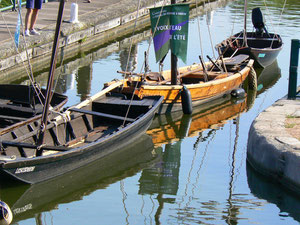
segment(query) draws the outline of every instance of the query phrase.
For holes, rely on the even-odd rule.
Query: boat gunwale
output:
[[[173,90],[171,89],[178,90],[180,89],[181,90],[183,86],[185,86],[189,89],[192,89],[204,87],[208,87],[226,82],[237,79],[246,72],[244,71],[249,69],[248,68],[252,67],[254,63],[254,61],[255,60],[251,59],[249,61],[241,71],[233,73],[233,74],[228,76],[221,79],[211,80],[206,82],[193,84],[187,84],[175,85],[163,84],[159,85],[153,84],[154,85],[148,84],[150,85],[146,84],[141,85],[141,89],[142,88],[145,90],[150,89],[148,90],[158,89],[162,90],[164,89],[168,89]]]

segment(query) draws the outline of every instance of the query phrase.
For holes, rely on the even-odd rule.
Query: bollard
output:
[[[292,99],[296,98],[297,90],[297,71],[298,67],[299,55],[300,41],[296,39],[293,39],[291,45],[291,55],[290,59],[289,78],[289,82],[288,95],[288,99]]]
[[[71,5],[70,18],[69,22],[72,23],[76,23],[80,22],[78,20],[78,4],[76,3],[72,3]]]

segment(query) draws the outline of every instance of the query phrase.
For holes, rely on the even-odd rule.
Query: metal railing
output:
[[[290,60],[289,77],[289,82],[288,95],[288,99],[295,99],[297,94],[297,74],[299,58],[300,40],[296,39],[293,39],[291,43],[291,56]]]
[[[12,5],[7,6],[2,8],[0,8],[0,11],[4,11],[8,10],[12,9],[10,10],[15,11],[16,9],[17,6],[18,8],[18,4],[16,0],[12,0],[11,3],[12,1]],[[22,6],[26,4],[26,1],[23,1],[25,2],[22,2],[21,6],[22,4]],[[47,0],[43,0],[44,3],[46,3],[49,1]],[[1,0],[0,1],[1,3]]]

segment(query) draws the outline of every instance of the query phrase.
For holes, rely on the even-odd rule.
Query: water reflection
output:
[[[217,130],[225,124],[227,120],[231,120],[239,117],[239,115],[247,110],[247,104],[246,99],[238,102],[234,102],[230,97],[219,99],[210,103],[194,109],[192,115],[185,115],[180,112],[157,116],[147,133],[152,136],[153,142],[156,147],[161,147],[161,156],[159,161],[149,168],[144,169],[139,180],[139,195],[156,195],[158,205],[155,214],[155,220],[156,224],[160,224],[160,218],[165,204],[178,204],[178,220],[184,223],[190,220],[194,220],[198,217],[191,205],[196,197],[196,188],[200,178],[200,171],[205,160],[209,143],[213,140]],[[187,137],[193,136],[198,136],[193,146],[194,153],[187,179],[185,195],[179,200],[177,194],[179,187],[179,180],[181,156],[181,149],[183,140]],[[231,202],[232,194],[232,186],[234,175],[234,166],[235,160],[234,155],[237,149],[238,131],[237,127],[234,149],[232,158],[233,160],[232,164],[230,187],[230,192],[228,200],[228,211],[225,219],[229,224],[236,220],[234,215],[238,214],[238,208]],[[207,141],[207,145],[197,172],[197,177],[195,183],[191,183],[192,170],[197,159],[197,152],[199,144]],[[201,210],[202,213],[211,215],[213,211],[218,211],[218,202],[202,202],[203,206]],[[192,196],[187,196],[187,189],[191,189]],[[211,212],[205,212],[205,208],[211,210]],[[203,132],[210,129],[207,133]],[[205,219],[209,220],[209,216]],[[203,215],[204,219],[207,216]]]
[[[80,97],[80,101],[83,101],[89,97],[91,92],[92,71],[92,63],[89,64],[89,65],[81,67],[78,69],[78,73],[76,74],[77,88],[77,93]]]
[[[264,68],[263,69],[259,68],[256,69],[257,77],[257,95],[258,95],[273,87],[281,77],[281,70],[278,66],[277,60],[275,60],[272,64]]]
[[[5,201],[10,206],[13,213],[15,223],[25,219],[32,218],[36,218],[36,224],[40,224],[41,215],[45,212],[55,209],[61,204],[68,203],[81,199],[99,189],[103,189],[116,182],[122,180],[127,177],[133,176],[141,170],[156,161],[157,156],[153,151],[153,143],[150,136],[146,135],[142,135],[140,139],[134,143],[101,159],[91,164],[52,180],[32,185],[23,185],[13,182],[1,183],[0,190],[1,196],[1,200]]]
[[[286,190],[277,183],[268,179],[255,171],[247,162],[246,173],[247,171],[247,179],[249,187],[251,191],[257,198],[266,200],[266,201],[274,204],[280,209],[279,216],[284,217],[289,216],[293,218],[300,223],[300,216],[299,212],[300,208],[300,200],[299,196],[295,196],[295,195]]]
[[[41,218],[46,216],[49,211],[58,224],[65,224],[74,218],[79,219],[81,224],[87,224],[83,215],[93,214],[93,219],[99,221],[108,217],[116,217],[115,224],[124,223],[124,210],[127,224],[160,224],[215,224],[258,223],[287,224],[295,219],[299,222],[299,198],[293,196],[264,179],[258,179],[247,170],[247,177],[243,164],[246,158],[241,147],[247,143],[248,128],[258,112],[266,107],[262,99],[257,97],[269,91],[268,105],[285,94],[288,69],[284,69],[289,62],[288,41],[278,59],[278,63],[284,64],[282,76],[277,62],[263,71],[257,71],[259,90],[252,94],[247,90],[248,97],[246,102],[231,102],[229,98],[195,110],[191,117],[185,117],[180,113],[157,117],[148,133],[152,137],[156,152],[154,156],[146,140],[141,149],[133,147],[125,151],[124,155],[107,157],[92,169],[87,169],[93,176],[85,176],[79,172],[57,181],[30,186],[12,185],[0,183],[0,198],[13,206],[15,223],[26,224],[31,222],[21,221],[33,217],[37,224],[41,224]],[[74,95],[78,97],[77,101],[102,88],[100,77],[109,81],[117,77],[116,70],[123,67],[127,59],[122,51],[129,51],[130,38],[123,40],[85,52],[64,62],[56,71],[58,83],[57,87],[62,93],[75,91],[69,95],[71,102]],[[236,15],[240,13],[239,22],[243,17],[241,0],[229,4],[215,11],[213,27],[217,27],[217,32],[214,38],[222,40],[231,30],[231,22]],[[284,37],[294,38],[300,23],[299,17],[300,5],[298,0],[289,0],[283,15]],[[132,37],[136,46],[133,51],[141,55],[146,48],[145,43],[150,34],[147,30]],[[237,151],[233,145],[227,146],[227,141],[231,139],[231,132],[232,121],[240,125],[235,135],[240,145]],[[199,57],[195,34],[189,41],[192,47],[189,52],[190,65]],[[90,204],[90,199],[97,201],[96,206],[81,210],[82,215],[70,210],[64,215],[64,207],[72,209],[79,205]],[[281,0],[266,1],[278,10],[273,16],[274,21],[278,21],[278,11],[282,4]],[[125,185],[121,198],[119,187],[108,187],[119,181],[131,186],[125,191]],[[143,56],[133,57],[131,69],[143,62]],[[45,69],[36,79],[45,85],[47,73]],[[111,205],[123,197],[124,209],[116,205],[113,210]],[[279,218],[273,203],[281,210]],[[191,31],[197,30],[194,19]],[[253,4],[263,4],[258,0],[252,0]],[[111,224],[108,218],[104,224]],[[136,211],[139,205],[142,211]],[[101,189],[101,194],[95,191]],[[110,200],[104,201],[105,196]],[[234,30],[241,30],[236,26]],[[145,196],[149,196],[149,203]],[[242,118],[239,122],[238,115]],[[148,207],[150,212],[146,214]],[[77,206],[76,201],[80,201]]]
[[[185,137],[190,137],[198,135],[203,131],[210,129],[218,129],[223,126],[227,120],[231,120],[241,113],[247,110],[247,99],[243,99],[239,101],[232,99],[230,95],[229,95],[211,102],[210,103],[201,105],[201,107],[197,107],[193,109],[193,113],[190,115],[185,115],[181,112],[177,112],[170,114],[161,115],[154,118],[154,120],[147,133],[152,136],[152,138],[154,145],[159,146],[163,144],[171,143],[182,139]]]

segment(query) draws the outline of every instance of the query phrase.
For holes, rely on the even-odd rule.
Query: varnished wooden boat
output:
[[[0,84],[0,129],[4,128],[11,125],[15,123],[24,122],[31,119],[33,120],[39,117],[40,119],[43,108],[44,98],[46,93],[45,89],[36,92],[32,86],[24,85],[4,84]],[[50,104],[53,110],[59,110],[67,101],[67,96],[56,93],[54,93],[51,100]]]
[[[185,86],[190,92],[193,107],[194,107],[213,100],[217,98],[221,98],[225,95],[240,87],[248,76],[250,73],[252,79],[255,79],[255,72],[252,67],[254,61],[245,59],[248,57],[241,55],[235,58],[224,58],[224,62],[226,66],[226,72],[218,69],[212,70],[214,66],[211,62],[207,62],[205,65],[208,71],[204,73],[202,65],[196,64],[189,66],[178,68],[180,82],[176,85],[170,84],[171,71],[164,71],[161,73],[138,74],[122,81],[123,85],[121,88],[117,88],[113,91],[121,94],[130,99],[132,92],[137,99],[141,99],[147,96],[164,96],[163,103],[159,109],[158,114],[168,113],[182,110],[182,103],[181,92]],[[106,83],[105,86],[109,86],[118,81],[111,81],[113,82]]]
[[[251,72],[254,73],[253,67],[253,60],[248,60],[248,56],[242,55],[232,58],[221,58],[215,61],[209,58],[209,62],[205,63],[200,55],[199,57],[201,64],[195,64],[188,66],[177,68],[177,59],[180,58],[185,62],[187,53],[188,27],[189,15],[189,5],[185,4],[175,4],[175,0],[172,0],[170,5],[150,9],[150,15],[156,61],[162,64],[170,49],[171,55],[171,69],[166,71],[154,72],[149,72],[146,54],[145,59],[145,74],[136,74],[125,71],[120,71],[127,76],[122,82],[122,87],[114,90],[114,92],[121,94],[126,98],[142,99],[147,96],[163,96],[164,100],[158,112],[160,114],[182,111],[186,114],[191,114],[194,107],[224,96],[231,93],[235,89],[239,88]],[[111,85],[118,81],[113,81],[105,84],[106,87]]]

